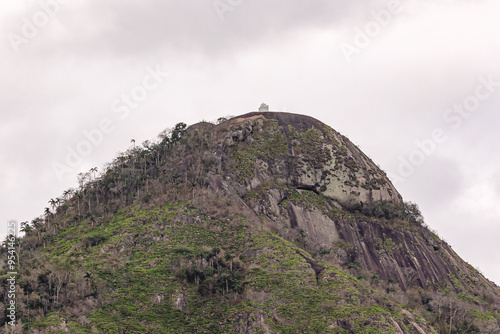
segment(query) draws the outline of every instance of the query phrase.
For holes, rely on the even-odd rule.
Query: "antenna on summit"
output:
[[[264,103],[263,102],[259,108],[259,112],[269,112],[269,106],[266,104]]]

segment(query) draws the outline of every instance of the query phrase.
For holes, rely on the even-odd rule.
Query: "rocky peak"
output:
[[[311,117],[292,113],[260,111],[245,114],[231,119],[217,126],[218,130],[224,133],[221,143],[226,156],[236,158],[232,167],[228,172],[241,184],[241,191],[249,191],[262,184],[273,182],[290,185],[299,189],[307,189],[324,195],[332,199],[342,206],[350,206],[378,201],[388,201],[398,204],[402,203],[402,198],[383,171],[348,139],[327,125]]]
[[[417,207],[404,202],[383,171],[345,137],[316,119],[307,116],[263,110],[232,118],[217,125],[203,121],[188,128],[182,123],[161,134],[159,142],[132,149],[117,157],[98,179],[88,178],[58,209],[21,226],[26,235],[18,241],[21,246],[16,316],[23,320],[21,333],[69,332],[73,333],[118,332],[125,327],[129,333],[362,333],[431,333],[470,332],[498,333],[500,302],[498,287],[461,259],[449,246],[426,227]],[[6,293],[0,303],[0,328],[6,321]],[[2,247],[0,257],[7,258],[7,247]]]

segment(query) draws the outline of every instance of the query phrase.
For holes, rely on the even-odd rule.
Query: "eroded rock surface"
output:
[[[402,198],[383,171],[378,168],[370,159],[345,137],[326,125],[311,117],[286,113],[254,112],[233,119],[224,124],[226,131],[221,146],[227,155],[236,154],[236,164],[231,166],[236,178],[242,186],[242,192],[251,190],[262,184],[274,182],[311,190],[329,197],[343,205],[354,205],[361,202],[368,203],[375,201],[389,201],[401,204]]]

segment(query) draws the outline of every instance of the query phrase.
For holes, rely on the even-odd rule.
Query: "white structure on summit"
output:
[[[269,110],[269,106],[266,104],[264,103],[263,102],[259,108],[259,112],[268,112]]]

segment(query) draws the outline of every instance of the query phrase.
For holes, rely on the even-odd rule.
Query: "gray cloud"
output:
[[[216,1],[192,2],[151,0],[138,3],[129,0],[120,2],[102,1],[71,1],[65,5],[61,5],[55,18],[50,23],[53,29],[59,29],[60,38],[50,38],[48,28],[40,29],[51,42],[38,46],[41,53],[66,52],[84,56],[97,53],[110,54],[114,57],[127,57],[133,55],[147,57],[156,52],[196,52],[209,56],[220,57],[237,49],[250,49],[261,39],[276,36],[290,36],[303,30],[333,26],[357,17],[362,24],[371,9],[386,8],[386,2],[378,0],[366,2],[316,0],[312,1],[300,0],[281,0],[270,3],[262,0],[252,1],[241,1],[240,5],[229,6],[232,10],[218,11],[223,13],[221,20],[215,5]],[[20,18],[10,17],[3,29],[20,32]],[[41,8],[38,3],[32,2],[24,16],[29,18]]]

